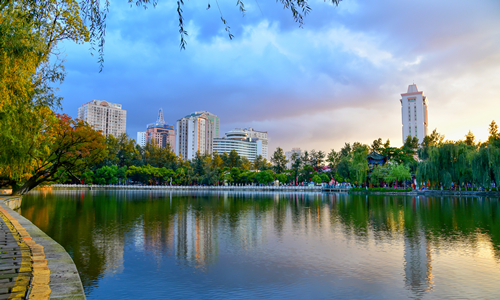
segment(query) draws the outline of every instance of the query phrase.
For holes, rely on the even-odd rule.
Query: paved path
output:
[[[28,220],[13,210],[21,205],[22,197],[0,197],[0,299],[28,299],[32,300],[45,299],[86,299],[81,281],[77,270],[71,258],[65,249]]]
[[[23,239],[15,229],[12,223],[6,218],[4,214],[0,212],[0,295],[0,299],[25,299],[29,286],[32,275],[32,265],[31,252],[29,248],[26,244]]]

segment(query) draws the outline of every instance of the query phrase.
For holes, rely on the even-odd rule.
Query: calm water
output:
[[[48,193],[34,192],[24,197],[21,213],[58,242],[70,253],[80,273],[88,299],[235,299],[239,298],[312,299],[352,298],[389,299],[475,298],[500,299],[500,207],[497,199],[477,198],[427,198],[367,196],[339,194],[294,194],[169,192],[147,191],[60,191]]]

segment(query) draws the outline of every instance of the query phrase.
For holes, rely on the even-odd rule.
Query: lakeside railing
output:
[[[326,189],[329,190],[338,190],[347,191],[350,187],[340,185],[318,186],[304,186],[306,185],[292,186],[285,185],[279,186],[262,186],[256,185],[212,186],[193,186],[161,185],[101,185],[69,184],[55,184],[50,186],[53,188],[59,188],[63,189],[70,188],[95,189],[110,189],[135,190],[139,189],[154,190],[236,190],[243,191],[247,190],[249,191],[254,190],[267,191],[321,191]]]

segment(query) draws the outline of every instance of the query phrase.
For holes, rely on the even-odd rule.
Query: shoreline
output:
[[[19,234],[30,249],[30,259],[32,263],[33,272],[31,278],[29,299],[86,299],[82,283],[77,269],[71,257],[62,246],[46,234],[31,222],[13,210],[19,208],[22,200],[22,196],[0,196],[0,212],[13,226],[15,233]]]
[[[226,191],[257,192],[303,192],[326,193],[338,192],[343,193],[347,193],[355,195],[394,195],[417,196],[449,196],[500,197],[500,191],[465,191],[429,190],[424,190],[400,191],[372,191],[368,190],[358,191],[351,191],[345,188],[324,188],[320,186],[138,186],[132,185],[128,186],[122,185],[78,185],[55,185],[44,187],[38,187],[34,190],[145,190],[168,191]]]

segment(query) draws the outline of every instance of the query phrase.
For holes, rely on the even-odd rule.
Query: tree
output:
[[[94,180],[94,172],[90,170],[86,170],[88,171],[83,172],[81,176],[80,177],[83,181],[85,184],[89,184],[89,185],[93,184]]]
[[[262,172],[258,172],[255,176],[255,180],[256,179],[258,183],[264,184],[268,184],[274,181],[271,171],[260,171]]]
[[[383,180],[385,179],[388,174],[388,169],[386,166],[376,165],[371,172],[369,176],[369,180],[372,185],[380,185]]]
[[[490,123],[489,128],[489,139],[496,139],[500,138],[500,136],[498,132],[498,126],[494,120]]]
[[[321,151],[316,152],[314,149],[312,149],[310,154],[311,160],[311,165],[317,170],[323,166],[323,162],[325,157],[325,153]]]
[[[55,55],[57,42],[65,39],[80,42],[84,41],[88,34],[79,16],[71,16],[79,6],[75,1],[63,1],[59,3],[48,1],[35,2],[31,1],[15,1],[1,0],[0,5],[0,171],[1,184],[6,184],[11,179],[19,180],[33,171],[33,153],[37,152],[36,145],[47,144],[45,139],[51,139],[46,133],[45,128],[57,122],[50,108],[59,107],[61,98],[55,95],[54,84],[60,82],[65,78],[60,59]]]
[[[326,160],[328,164],[328,165],[332,171],[333,172],[335,172],[336,168],[340,158],[340,153],[337,153],[333,148],[328,154]]]
[[[470,129],[469,131],[465,136],[465,143],[469,146],[475,146],[476,142],[475,141],[475,137],[473,133],[472,133]]]
[[[385,178],[387,182],[393,182],[398,181],[407,180],[411,179],[411,175],[408,167],[401,164],[390,165],[388,174]]]
[[[87,166],[95,163],[103,159],[105,155],[104,137],[101,133],[96,131],[88,124],[80,120],[72,120],[69,116],[56,114],[57,120],[45,129],[43,138],[37,140],[38,144],[34,145],[27,153],[31,157],[30,164],[30,171],[26,173],[21,177],[15,176],[9,176],[11,174],[5,166],[1,170],[0,174],[13,187],[13,194],[23,195],[35,187],[43,183],[54,182],[58,180],[63,176],[70,176],[76,178],[85,171]]]
[[[140,153],[136,147],[134,140],[130,139],[126,132],[117,137],[112,136],[114,135],[109,135],[106,140],[106,147],[108,155],[103,161],[103,165],[116,165],[120,167],[132,165],[137,162],[140,158]],[[148,150],[150,149],[148,146]]]
[[[351,176],[351,180],[356,181],[360,184],[366,181],[367,174],[368,168],[368,162],[366,158],[369,152],[369,147],[366,145],[360,145],[355,147],[354,147],[351,164],[350,169],[352,169]]]
[[[278,147],[271,158],[271,162],[274,164],[274,167],[273,167],[276,173],[279,174],[283,172],[286,168],[286,165],[288,162],[282,148]]]
[[[287,183],[288,177],[284,174],[283,173],[278,175],[277,175],[276,179],[281,183],[284,184],[282,183]]]
[[[229,153],[223,153],[221,157],[223,162],[223,166],[231,168],[235,167],[239,168],[240,166],[241,168],[242,162],[241,158],[237,152],[233,149]]]
[[[321,177],[317,175],[316,175],[312,177],[311,181],[315,183],[316,184],[320,184],[322,181]]]
[[[409,135],[405,141],[403,147],[410,149],[414,151],[419,148],[419,142],[417,137],[413,137]]]
[[[247,159],[249,158],[243,157],[241,159],[241,169],[247,171],[251,169],[252,168],[252,164],[250,160]]]
[[[311,161],[311,159],[309,155],[308,151],[304,151],[304,152],[301,157],[301,160],[304,165],[310,165]]]
[[[297,183],[299,171],[302,164],[301,158],[299,154],[295,152],[293,153],[292,154],[291,159],[292,165],[291,163],[291,168],[293,176],[293,180],[296,184]]]
[[[323,173],[319,175],[323,183],[324,181],[325,183],[330,181],[331,180],[329,176],[325,173]]]
[[[377,149],[381,148],[382,144],[382,140],[383,139],[379,138],[378,139],[373,141],[371,147],[373,150],[377,150]]]
[[[344,147],[341,148],[340,153],[340,158],[349,156],[349,155],[351,152],[352,151],[350,143],[345,143]]]
[[[304,165],[303,169],[300,171],[299,176],[299,181],[302,182],[310,182],[311,178],[315,175],[313,175],[314,169],[309,165]]]
[[[112,166],[104,166],[96,170],[95,176],[94,176],[96,183],[101,185],[108,184],[116,184],[117,182],[117,175],[118,169],[116,165]]]
[[[264,169],[266,165],[265,160],[262,156],[263,155],[258,155],[254,161],[253,164],[253,169],[256,170],[262,170]]]
[[[422,140],[422,144],[424,147],[435,146],[443,142],[445,137],[437,132],[437,129],[434,129],[432,133],[429,135],[427,135],[425,136],[423,142]]]

